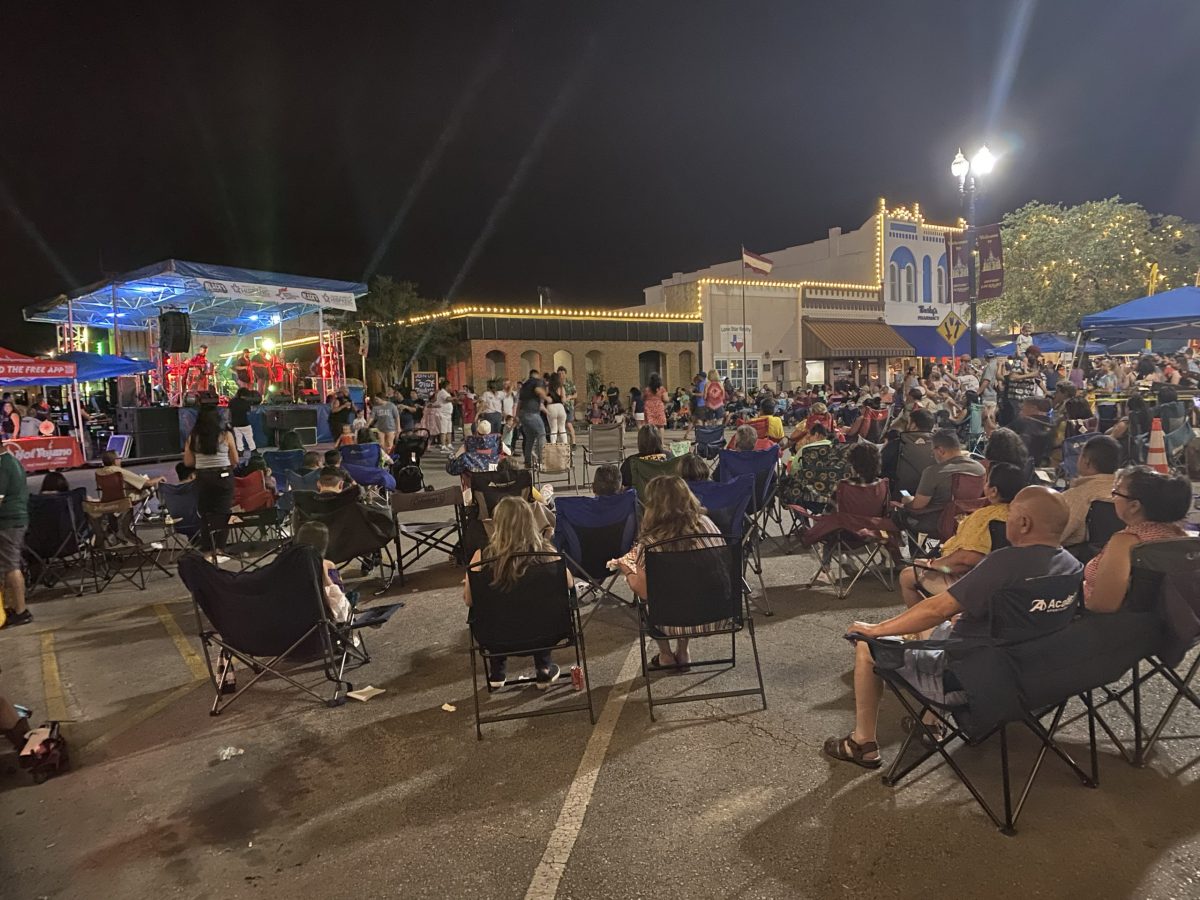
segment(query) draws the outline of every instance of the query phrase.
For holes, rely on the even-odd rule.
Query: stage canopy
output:
[[[82,382],[100,380],[143,373],[154,369],[153,364],[147,361],[136,360],[123,356],[98,354],[76,351],[57,355],[57,359],[75,363],[77,372],[75,380]]]
[[[1075,350],[1075,340],[1069,337],[1050,333],[1037,333],[1032,335],[1032,344],[1045,353],[1069,353]],[[997,355],[1008,357],[1016,353],[1015,341],[995,347]],[[1092,353],[1103,353],[1107,349],[1104,345],[1092,342],[1087,342],[1081,347],[1081,352]]]
[[[1162,338],[1186,339],[1200,337],[1200,287],[1185,286],[1134,300],[1105,311],[1088,315],[1081,320],[1081,328],[1091,337],[1108,340]]]
[[[0,384],[15,386],[42,384],[68,384],[76,377],[76,364],[73,360],[42,359],[26,356],[4,348],[0,348]]]
[[[917,356],[935,358],[966,355],[970,353],[970,332],[965,330],[952,349],[938,331],[936,326],[928,325],[893,325],[890,327],[912,346]],[[992,344],[981,335],[977,335],[977,349],[980,355],[992,348]]]
[[[69,317],[75,324],[102,328],[143,329],[164,310],[175,309],[190,313],[192,331],[199,334],[241,335],[320,310],[355,311],[357,298],[368,292],[366,284],[306,277],[171,259],[156,263],[25,308],[25,320],[65,325]]]

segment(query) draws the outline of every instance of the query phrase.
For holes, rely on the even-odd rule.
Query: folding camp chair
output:
[[[266,482],[268,477],[267,473],[262,471],[253,471],[244,476],[234,476],[234,506],[246,513],[274,507],[276,502],[276,494],[268,489]]]
[[[353,463],[343,462],[343,468],[359,486],[365,489],[364,494],[385,503],[387,495],[396,490],[396,481],[392,474],[382,468],[357,465]]]
[[[942,507],[927,507],[913,514],[911,519],[905,518],[904,531],[912,557],[928,557],[935,555],[941,545],[955,534],[960,519],[988,503],[984,495],[986,476],[959,472],[951,475],[949,500]],[[935,532],[929,533],[920,530],[921,524],[927,521],[934,513],[938,513]]]
[[[682,461],[682,457],[658,460],[641,458],[635,456],[628,460],[633,489],[639,500],[644,502],[646,486],[653,478],[666,475],[678,475]]]
[[[547,476],[565,476],[565,486],[578,491],[578,486],[574,469],[574,448],[570,443],[561,442],[544,444],[542,452],[535,463],[535,470],[538,484],[553,483]]]
[[[328,527],[330,539],[325,557],[342,568],[357,558],[362,562],[364,574],[378,566],[382,586],[374,595],[380,595],[390,588],[398,567],[389,545],[396,536],[393,515],[387,508],[363,501],[361,492],[356,484],[338,493],[296,493],[294,497],[294,527],[309,521],[321,522]]]
[[[448,554],[461,564],[463,560],[463,503],[461,490],[455,485],[438,490],[413,493],[393,492],[389,499],[393,517],[397,546],[397,564],[402,586],[405,578],[405,569],[431,551],[440,551]],[[399,516],[404,513],[447,508],[451,511],[449,516],[430,521],[401,521]],[[412,546],[405,548],[402,541],[406,537],[412,541]]]
[[[382,447],[377,443],[369,443],[365,444],[357,444],[345,445],[338,448],[343,464],[369,468],[380,468],[382,456]]]
[[[745,544],[747,548],[747,561],[760,578],[762,573],[761,545],[766,536],[769,523],[774,519],[783,533],[782,519],[778,506],[776,493],[778,481],[777,472],[780,449],[776,446],[765,450],[739,451],[725,449],[721,451],[717,471],[718,480],[723,483],[732,481],[740,475],[750,473],[755,477],[755,490],[749,509],[750,525]],[[764,595],[764,614],[770,615],[771,611]]]
[[[347,670],[366,664],[371,659],[357,629],[382,626],[402,604],[381,605],[354,614],[349,622],[334,622],[324,598],[322,560],[311,546],[291,546],[267,567],[250,572],[229,573],[207,562],[199,553],[189,552],[180,559],[179,572],[194,601],[198,629],[215,697],[209,714],[218,715],[267,674],[274,675],[329,706],[343,705],[353,684],[344,678]],[[333,694],[326,699],[296,677],[319,662],[324,680],[333,684]],[[240,662],[256,674],[234,689],[233,660]]]
[[[655,721],[655,705],[700,701],[748,695],[759,695],[764,710],[767,704],[752,616],[735,554],[722,538],[711,534],[695,534],[658,542],[645,547],[644,556],[648,599],[638,602],[641,626],[639,641],[650,716]],[[647,654],[647,641],[652,640],[730,636],[729,657],[689,660],[687,668],[710,677],[709,666],[735,667],[737,636],[744,629],[749,636],[756,670],[757,687],[704,693],[678,693],[672,696],[656,698],[652,690],[653,674]],[[663,669],[680,673],[683,667],[677,664]]]
[[[690,482],[689,487],[693,494],[726,539],[734,555],[742,585],[748,596],[752,593],[746,577],[753,551],[747,544],[751,528],[751,522],[748,513],[753,501],[755,484],[752,474],[746,473],[728,482]],[[772,615],[764,580],[760,567],[754,570],[759,581],[764,615]]]
[[[555,553],[525,553],[516,555],[529,559],[531,563],[511,591],[494,587],[487,567],[491,560],[483,559],[468,568],[467,577],[471,592],[471,605],[468,620],[471,642],[470,652],[477,739],[482,740],[482,724],[522,718],[587,710],[591,723],[595,721],[582,625],[566,581],[567,562]],[[532,711],[480,715],[478,660],[483,662],[485,683],[489,681],[489,667],[494,657],[530,656],[537,652],[574,648],[577,664],[583,672],[585,698],[576,703],[542,706]],[[513,686],[525,686],[534,680],[528,677],[506,678],[503,688],[486,687],[488,694]]]
[[[289,539],[286,529],[289,517],[282,511],[274,506],[250,512],[235,512],[222,522],[226,535],[224,552],[236,559],[241,570],[256,568],[281,551]]]
[[[164,542],[179,552],[196,548],[202,528],[202,523],[197,506],[197,488],[194,481],[180,484],[163,483],[159,487],[159,498],[166,510],[166,514],[162,520],[164,535]]]
[[[131,526],[133,503],[127,498],[114,502],[83,500],[82,505],[93,537],[92,556],[95,563],[99,590],[103,590],[119,577],[141,590],[146,590],[146,567],[156,568],[170,578],[174,575],[161,564],[159,557],[165,546],[160,542],[144,543],[133,531]]]
[[[842,481],[835,490],[834,511],[813,517],[802,537],[803,543],[817,551],[819,568],[806,588],[811,590],[817,585],[819,576],[824,573],[832,580],[837,598],[844,599],[864,573],[870,573],[889,591],[893,589],[891,558],[893,548],[898,551],[896,540],[897,527],[889,517],[890,489],[887,479],[880,479],[872,484],[860,485]],[[851,562],[856,567],[852,575],[849,570]],[[837,574],[834,578],[833,567],[836,562]]]
[[[936,462],[933,454],[932,435],[924,432],[902,432],[899,437],[898,454],[895,465],[895,478],[892,482],[894,498],[898,498],[902,490],[915,494],[924,470]],[[885,474],[891,476],[885,467]]]
[[[263,452],[264,460],[276,481],[277,488],[281,494],[287,490],[287,472],[298,472],[303,464],[305,451],[301,450],[282,451],[278,450],[267,450]]]
[[[38,586],[52,587],[60,582],[72,588],[77,597],[82,595],[84,584],[89,575],[98,591],[99,584],[90,546],[91,534],[83,506],[86,495],[86,488],[77,488],[66,492],[30,494],[28,498],[29,524],[24,537],[24,557],[28,575],[27,584],[31,594]],[[67,576],[71,569],[78,569],[80,573],[78,585],[72,586]]]
[[[693,445],[693,452],[702,458],[711,462],[719,458],[720,451],[725,448],[726,441],[724,424],[712,424],[710,425],[696,425],[693,431],[694,438]]]
[[[1075,479],[1078,475],[1078,464],[1084,447],[1089,440],[1096,436],[1094,433],[1085,433],[1065,438],[1061,448],[1062,457],[1059,469],[1062,476],[1069,482]]]
[[[864,423],[860,425],[859,435],[865,441],[878,444],[882,443],[891,419],[891,410],[887,408],[883,409],[874,409],[868,406],[862,408],[862,416]]]
[[[145,517],[150,500],[154,497],[154,488],[149,488],[139,492],[127,491],[124,479],[119,472],[111,472],[102,474],[98,471],[95,475],[95,481],[100,500],[107,503],[117,503],[125,498],[131,502],[130,521],[130,527],[135,529]]]
[[[491,512],[502,498],[509,496],[515,496],[528,501],[532,501],[533,473],[528,470],[518,470],[512,478],[496,472],[479,472],[470,474],[470,486],[472,497],[472,503],[481,519],[490,518]]]
[[[622,574],[607,568],[608,561],[622,557],[631,549],[636,539],[638,524],[636,495],[630,490],[615,495],[591,497],[559,497],[555,505],[556,521],[553,542],[575,576],[577,596],[583,588],[591,592],[591,597],[597,602],[606,598],[623,605],[634,605],[611,590]]]
[[[589,479],[588,468],[606,464],[620,466],[624,459],[624,426],[621,422],[609,424],[591,424],[587,432],[588,438],[584,448],[584,474],[585,480]]]

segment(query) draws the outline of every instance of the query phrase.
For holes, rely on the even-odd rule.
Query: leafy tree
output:
[[[1001,223],[1006,277],[1003,297],[980,305],[980,315],[1002,326],[1029,320],[1037,331],[1075,331],[1083,315],[1104,310],[1147,294],[1152,263],[1158,262],[1159,270],[1156,292],[1192,283],[1200,263],[1200,228],[1176,216],[1150,214],[1138,204],[1122,202],[1119,197],[1069,206],[1032,202],[1005,216]]]
[[[342,314],[338,325],[353,334],[357,323],[381,326],[381,352],[368,359],[368,373],[373,383],[392,384],[399,378],[408,362],[418,351],[421,359],[428,360],[446,354],[459,343],[455,326],[450,321],[435,319],[415,325],[399,325],[411,318],[438,312],[442,307],[441,302],[420,297],[415,282],[396,281],[386,276],[377,276],[371,281],[369,293],[357,301],[357,312]]]

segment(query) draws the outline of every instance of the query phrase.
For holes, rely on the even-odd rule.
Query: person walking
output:
[[[540,458],[542,446],[545,440],[545,428],[541,414],[543,405],[547,395],[545,383],[540,379],[538,370],[531,370],[529,378],[522,383],[518,397],[517,408],[524,446],[524,459],[527,468],[532,468],[534,458]]]
[[[4,601],[6,617],[4,628],[32,623],[33,618],[25,603],[25,583],[22,567],[22,552],[25,533],[29,524],[28,505],[28,487],[25,471],[15,456],[9,452],[7,446],[0,445],[0,574],[3,578]]]
[[[234,397],[229,404],[230,423],[233,429],[235,444],[239,454],[244,450],[248,453],[257,449],[253,434],[253,430],[248,418],[251,407],[251,398],[253,394],[249,388],[242,387],[237,390]],[[340,426],[334,433],[336,435],[340,430]]]
[[[233,435],[223,427],[218,410],[214,407],[202,407],[184,448],[183,463],[196,472],[197,499],[197,511],[201,519],[205,548],[214,552],[224,549],[227,533],[226,524],[233,505],[234,495],[233,470],[238,466],[239,458]],[[213,529],[214,520],[223,524]]]
[[[647,384],[642,392],[645,424],[663,428],[667,426],[666,405],[667,392],[658,373],[654,372],[648,376]]]
[[[382,449],[390,455],[394,447],[395,437],[399,427],[399,410],[382,392],[373,396],[372,409],[372,417],[369,423],[369,427],[374,427],[380,432]]]

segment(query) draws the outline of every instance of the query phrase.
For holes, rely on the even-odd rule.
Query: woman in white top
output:
[[[503,411],[503,404],[501,392],[497,390],[498,384],[495,380],[487,383],[487,388],[479,398],[479,417],[489,422],[492,433],[501,434],[504,420]]]
[[[183,463],[196,471],[197,511],[205,527],[201,530],[207,549],[224,549],[227,533],[225,528],[211,528],[211,517],[227,519],[233,505],[234,495],[233,469],[238,465],[239,458],[233,434],[223,426],[217,408],[205,406],[200,409],[195,425],[188,437],[184,448]]]
[[[442,379],[439,384],[439,388],[432,400],[432,405],[437,411],[441,447],[447,452],[451,452],[451,440],[453,427],[452,423],[453,417],[453,398],[449,391],[450,383],[448,379]]]

